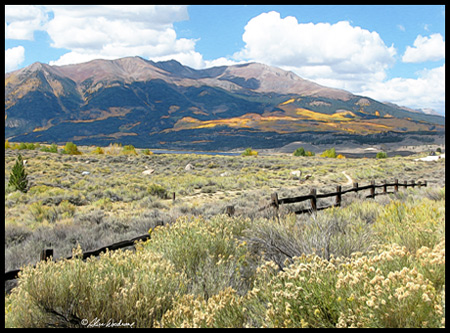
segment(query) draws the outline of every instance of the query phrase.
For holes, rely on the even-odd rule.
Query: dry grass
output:
[[[151,241],[140,244],[136,251],[117,251],[85,262],[78,260],[39,263],[37,269],[25,268],[14,291],[5,299],[6,327],[40,327],[59,326],[84,327],[82,320],[106,322],[111,319],[131,323],[136,327],[437,327],[444,325],[445,261],[445,161],[432,162],[433,174],[428,163],[416,162],[411,158],[341,160],[316,157],[272,156],[242,157],[191,155],[152,155],[90,154],[91,149],[81,149],[82,155],[73,156],[27,150],[22,150],[31,187],[26,194],[5,188],[5,250],[6,270],[36,262],[41,248],[50,246],[55,249],[55,257],[66,257],[79,245],[78,251],[87,251],[113,242],[143,234],[153,228]],[[290,206],[283,206],[277,219],[273,210],[256,211],[270,202],[270,194],[276,191],[280,198],[307,194],[313,186],[321,192],[334,192],[336,185],[348,182],[342,171],[361,184],[395,178],[402,180],[428,180],[428,188],[401,190],[396,194],[363,201],[360,194],[343,195],[343,208],[326,210],[313,215],[292,215]],[[18,152],[7,148],[5,155],[5,179],[7,179]],[[290,173],[298,169],[313,176],[301,185]],[[230,218],[223,214],[227,205],[235,205],[236,217]],[[155,171],[149,175],[141,174],[147,168]],[[184,170],[188,162],[195,167],[191,170]],[[170,197],[175,191],[176,201]]]

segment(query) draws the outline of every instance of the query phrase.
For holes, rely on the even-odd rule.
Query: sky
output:
[[[431,109],[445,116],[445,6],[441,5],[261,5],[22,5],[5,5],[5,73],[39,62],[55,65],[73,64],[98,59],[114,59],[130,56],[136,56],[155,61],[175,59],[184,65],[197,69],[251,62],[257,62],[291,71],[301,77],[329,87],[344,89],[352,93],[416,109]]]

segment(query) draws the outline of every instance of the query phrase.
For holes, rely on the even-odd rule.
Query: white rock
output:
[[[148,169],[144,171],[143,170],[142,174],[147,175],[149,175],[153,173],[155,171],[152,169]]]
[[[302,173],[300,170],[295,170],[297,171],[292,171],[291,174],[292,175],[296,177],[300,178],[300,177]]]
[[[91,173],[87,171],[83,171],[82,174],[83,175],[88,175]]]

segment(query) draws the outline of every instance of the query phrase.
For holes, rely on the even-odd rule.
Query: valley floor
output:
[[[36,263],[43,247],[53,247],[55,259],[70,256],[74,248],[87,251],[150,232],[152,239],[134,251],[118,251],[84,262],[77,260],[42,263],[36,270],[28,268],[6,300],[6,324],[14,327],[83,326],[75,319],[92,321],[97,317],[106,322],[111,318],[143,327],[303,327],[430,327],[442,326],[445,289],[445,158],[432,161],[415,160],[427,156],[429,147],[424,146],[425,153],[402,156],[389,155],[387,159],[351,158],[294,157],[291,153],[260,152],[256,157],[185,154],[125,154],[119,149],[105,150],[105,154],[94,154],[95,147],[80,147],[82,155],[68,155],[31,150],[5,149],[5,271]],[[398,193],[369,200],[355,193],[343,196],[342,208],[295,216],[291,211],[307,208],[308,202],[282,206],[277,219],[272,208],[259,210],[271,202],[271,194],[275,192],[282,198],[307,195],[313,187],[320,193],[334,192],[338,184],[347,189],[356,181],[362,186],[373,182],[394,181],[428,181],[425,188],[401,189]],[[7,186],[11,171],[19,153],[23,156],[29,184],[27,193],[16,191]],[[226,206],[235,206],[235,217],[226,216]],[[381,284],[389,277],[390,288]],[[319,203],[325,205],[335,198],[331,198]],[[380,287],[383,294],[374,298]]]

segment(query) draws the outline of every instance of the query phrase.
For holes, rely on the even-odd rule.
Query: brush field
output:
[[[445,159],[432,162],[414,161],[419,155],[381,159],[339,159],[318,157],[295,157],[289,154],[247,156],[219,156],[188,154],[143,154],[143,150],[128,152],[110,145],[101,155],[96,147],[79,147],[82,155],[71,155],[33,150],[5,149],[5,271],[26,266],[16,281],[5,285],[5,319],[7,327],[68,327],[105,326],[109,323],[139,327],[441,327],[445,325]],[[400,188],[399,193],[365,199],[366,192],[343,194],[342,207],[296,216],[291,211],[308,207],[309,202],[281,206],[278,217],[272,208],[258,209],[270,203],[271,194],[277,192],[279,198],[307,195],[313,187],[320,193],[334,192],[339,184],[345,191],[353,181],[365,185],[374,180],[378,185],[385,180],[392,182],[396,177],[400,181],[428,181],[425,188]],[[56,260],[148,233],[152,233],[149,241],[139,243],[135,249],[107,252],[96,259]],[[6,186],[19,152],[26,161],[29,191],[23,193]],[[37,263],[43,247],[53,247],[55,261],[40,262],[35,269],[27,265]],[[334,198],[318,200],[318,207],[333,204]],[[235,206],[234,217],[226,216],[226,206]],[[290,172],[302,171],[301,181]]]

